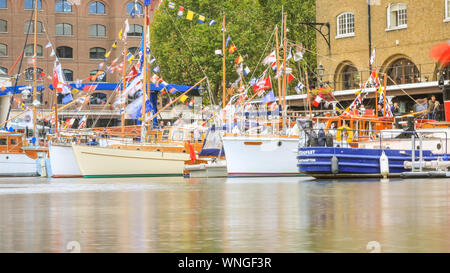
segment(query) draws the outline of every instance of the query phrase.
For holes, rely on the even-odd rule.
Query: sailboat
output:
[[[13,101],[14,95],[12,91],[8,114],[5,121],[0,124],[0,128],[7,127],[8,123],[25,115],[28,123],[32,123],[33,131],[33,137],[31,143],[27,140],[25,134],[8,131],[4,130],[0,131],[0,176],[36,176],[40,174],[46,174],[45,159],[48,155],[48,148],[36,145],[38,141],[37,118],[37,106],[39,103],[37,100],[37,66],[36,62],[37,32],[37,0],[34,9],[34,35],[33,80],[33,88],[32,117],[28,115],[31,111],[26,109],[10,119],[9,116]],[[18,77],[16,77],[15,90],[17,87]],[[27,35],[29,34],[31,25],[28,26]],[[41,158],[43,164],[39,164],[39,158]],[[20,64],[19,71],[23,60],[23,55]]]
[[[153,107],[153,115],[148,114],[146,105],[154,94],[150,94],[150,65],[147,60],[147,55],[149,51],[149,30],[147,17],[149,13],[149,8],[146,3],[144,14],[143,56],[142,73],[143,79],[142,92],[141,123],[139,131],[140,137],[127,137],[120,143],[107,143],[107,145],[85,145],[77,143],[72,143],[73,152],[77,163],[80,169],[82,176],[87,178],[98,177],[177,176],[182,176],[184,168],[185,161],[192,160],[195,158],[195,150],[194,146],[184,140],[190,139],[189,134],[181,134],[186,137],[180,137],[176,135],[177,127],[167,127],[160,130],[153,128],[152,123],[157,116],[163,111],[175,103],[206,79],[204,78],[170,103],[158,111]]]
[[[286,91],[286,74],[285,72],[282,81],[283,86],[281,89],[281,77],[278,77],[278,85],[281,92],[280,96],[280,103],[282,107],[283,120],[282,125],[283,129],[279,130],[279,121],[275,122],[273,120],[263,125],[256,124],[261,128],[256,128],[263,132],[265,128],[274,128],[276,129],[261,135],[257,130],[250,130],[243,134],[231,133],[226,133],[222,139],[227,162],[227,173],[229,177],[252,176],[297,176],[302,175],[297,168],[296,152],[298,148],[298,136],[287,134],[292,124],[286,121],[286,105],[285,101]],[[284,17],[284,54],[283,67],[286,67],[287,44],[286,33],[286,21],[287,15],[285,12]],[[280,71],[281,66],[278,58],[279,54],[278,45],[278,28],[276,28],[277,60],[277,71]]]

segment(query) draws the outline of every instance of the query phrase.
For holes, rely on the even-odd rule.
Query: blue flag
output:
[[[145,0],[145,3],[143,4],[147,5],[151,5],[151,0]]]
[[[73,98],[71,94],[69,92],[69,94],[65,96],[62,98],[62,102],[64,105],[69,103],[73,101]]]

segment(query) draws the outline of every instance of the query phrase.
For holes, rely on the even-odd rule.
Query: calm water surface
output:
[[[369,252],[366,245],[371,241],[378,241],[382,252],[450,252],[450,179],[392,180],[388,183],[371,180],[357,182],[349,180],[315,182],[305,178],[271,178],[193,179],[173,178],[85,179],[0,178],[0,252],[69,252],[73,240],[79,245],[81,252]]]

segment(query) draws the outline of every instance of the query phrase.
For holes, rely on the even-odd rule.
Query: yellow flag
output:
[[[122,38],[123,30],[121,29],[118,35],[119,39],[122,40]]]
[[[74,94],[75,94],[79,92],[79,90],[74,88],[72,90],[73,95]]]
[[[107,54],[106,52],[104,57],[107,58],[110,56],[111,51],[108,51]]]
[[[193,12],[189,10],[188,10],[187,14],[186,19],[191,20],[193,20],[194,12]]]
[[[117,41],[113,43],[115,44],[112,45],[112,48],[117,48]]]
[[[188,98],[186,95],[183,95],[180,99],[180,101],[184,103]]]

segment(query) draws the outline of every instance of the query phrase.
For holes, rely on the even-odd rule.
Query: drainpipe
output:
[[[370,61],[372,49],[371,28],[371,5],[369,0],[368,2],[368,34],[369,52],[369,59]],[[369,61],[369,72],[370,71],[372,71],[372,66]]]

